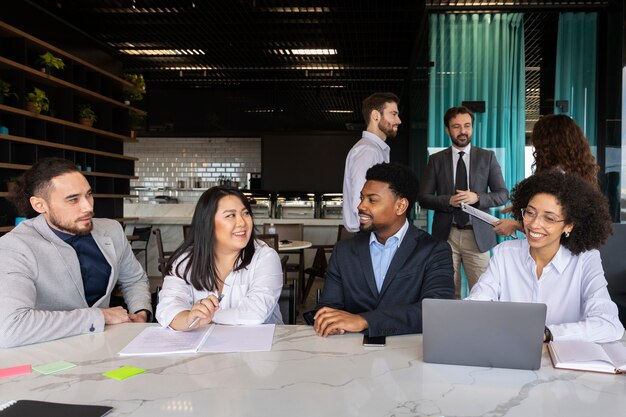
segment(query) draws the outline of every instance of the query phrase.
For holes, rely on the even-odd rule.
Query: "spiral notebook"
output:
[[[0,405],[0,417],[70,417],[74,416],[87,417],[102,417],[109,413],[113,408],[108,406],[88,405],[67,404],[42,401],[26,400],[17,400]]]

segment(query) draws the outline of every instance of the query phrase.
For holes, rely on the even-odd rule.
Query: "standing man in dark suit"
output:
[[[370,336],[381,336],[414,333],[422,333],[421,301],[425,298],[452,298],[454,292],[451,250],[447,243],[438,241],[428,234],[409,223],[406,215],[415,202],[418,189],[418,181],[412,170],[397,164],[382,163],[375,165],[367,171],[365,184],[361,192],[361,200],[358,209],[361,232],[351,239],[338,242],[330,259],[325,286],[315,318],[314,328],[320,336],[366,331]]]
[[[444,116],[445,129],[452,142],[452,146],[431,156],[424,174],[418,199],[421,207],[435,211],[432,232],[433,236],[448,241],[452,249],[454,266],[455,297],[460,299],[461,281],[460,267],[462,263],[468,279],[470,289],[486,269],[489,261],[489,250],[497,243],[492,226],[480,220],[472,218],[460,208],[462,203],[473,206],[487,213],[491,207],[503,205],[508,199],[508,192],[495,153],[471,145],[474,115],[467,107],[451,107]]]

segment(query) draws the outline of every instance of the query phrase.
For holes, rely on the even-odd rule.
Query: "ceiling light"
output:
[[[326,13],[330,12],[330,7],[267,7],[260,10],[275,13]]]
[[[244,113],[272,113],[276,111],[277,112],[283,112],[283,110],[281,109],[276,110],[272,109],[252,109],[250,110],[244,110]]]
[[[337,113],[344,114],[353,113],[353,110],[337,109],[333,109],[329,110],[326,110],[327,113]]]
[[[311,56],[330,55],[337,55],[337,49],[272,49],[268,51],[275,55],[307,55]]]
[[[162,67],[158,69],[164,70],[183,71],[181,70],[192,71],[212,70],[216,69],[213,67],[198,65],[194,65],[196,66],[180,66]]]
[[[119,52],[124,54],[131,55],[142,55],[155,56],[159,55],[161,56],[184,55],[205,55],[204,51],[200,49],[196,50],[197,49],[120,49]]]
[[[290,69],[303,70],[328,70],[339,69],[343,69],[343,66],[341,66],[334,64],[323,64],[319,65],[302,65],[294,66],[290,67]]]
[[[178,9],[173,7],[171,8],[156,8],[158,9],[151,8],[135,7],[130,8],[94,8],[93,11],[97,13],[112,14],[123,14],[127,13],[148,14],[156,14],[175,13],[179,13]]]
[[[337,54],[337,50],[335,49],[291,49],[290,52],[295,55],[335,55]]]

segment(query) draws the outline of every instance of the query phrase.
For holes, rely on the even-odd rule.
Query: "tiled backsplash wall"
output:
[[[145,202],[157,195],[167,195],[178,198],[179,202],[196,202],[203,190],[178,189],[178,181],[184,181],[185,187],[189,187],[190,178],[199,177],[203,188],[216,185],[221,176],[239,182],[241,187],[245,186],[247,172],[261,172],[261,138],[139,138],[137,143],[124,143],[124,154],[140,158],[135,163],[135,173],[140,179],[131,181],[131,193],[140,195],[139,202]],[[145,190],[135,190],[135,187],[148,188]]]

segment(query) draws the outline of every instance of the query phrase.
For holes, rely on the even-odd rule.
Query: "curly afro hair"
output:
[[[552,170],[533,175],[517,184],[512,191],[512,213],[517,220],[522,221],[521,209],[524,209],[535,195],[543,193],[554,196],[560,204],[564,215],[565,224],[574,224],[573,229],[569,237],[561,236],[561,244],[568,249],[576,256],[584,251],[600,248],[612,233],[612,220],[609,213],[608,202],[605,196],[595,186],[584,180],[578,175]]]
[[[406,212],[408,217],[413,206],[414,206],[419,188],[419,183],[414,171],[403,164],[393,163],[383,163],[377,164],[368,169],[366,173],[366,180],[378,181],[388,183],[390,188],[397,197],[408,199],[408,208]]]

